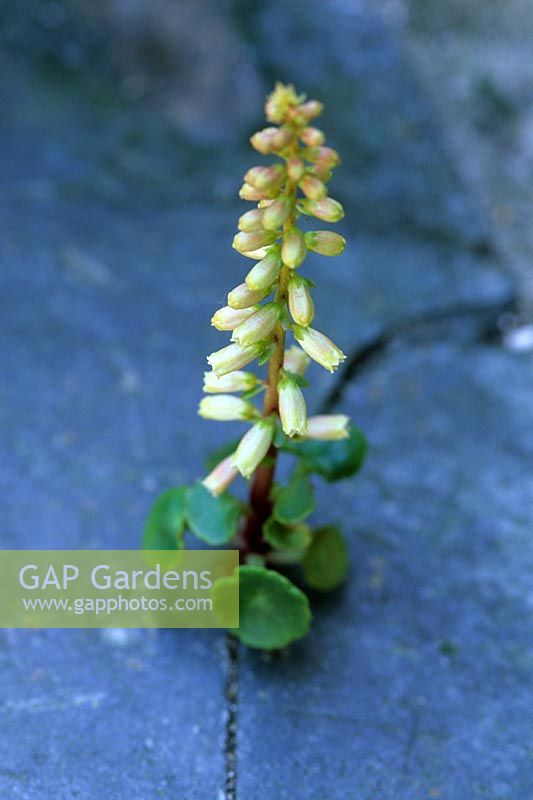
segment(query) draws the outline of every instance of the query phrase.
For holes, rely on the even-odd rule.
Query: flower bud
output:
[[[317,177],[311,175],[307,175],[300,181],[299,185],[306,197],[311,200],[320,200],[326,197],[327,193],[327,188],[323,182]]]
[[[214,394],[231,392],[250,391],[256,387],[258,380],[255,374],[250,372],[234,371],[220,377],[217,377],[215,373],[211,372],[205,372],[204,377],[203,392]]]
[[[244,177],[246,183],[261,191],[273,188],[279,186],[285,175],[285,169],[283,165],[279,164],[275,164],[270,166],[259,166],[249,169]]]
[[[288,281],[288,300],[290,312],[293,319],[296,323],[303,326],[307,326],[312,322],[314,315],[314,304],[306,281],[296,275]]]
[[[202,482],[203,486],[215,497],[221,494],[233,481],[239,474],[238,470],[233,465],[234,453],[220,462]]]
[[[234,330],[232,336],[232,341],[236,341],[240,346],[247,346],[260,341],[268,337],[273,330],[279,318],[279,310],[277,304],[273,303],[268,303],[257,311]]]
[[[306,148],[303,152],[304,157],[308,160],[314,162],[320,161],[327,165],[330,168],[334,168],[340,164],[340,158],[338,152],[332,148],[324,146],[320,146],[318,147]]]
[[[260,230],[260,231],[246,232],[241,232],[235,235],[233,242],[233,248],[240,252],[254,251],[258,249],[269,245],[275,242],[276,238],[275,232]]]
[[[224,331],[229,331],[233,330],[242,322],[255,312],[259,306],[253,306],[241,309],[235,309],[229,306],[221,307],[211,318],[211,323],[217,330]]]
[[[299,106],[299,111],[300,115],[308,121],[318,116],[322,113],[324,107],[321,101],[311,100],[304,103]]]
[[[245,279],[246,284],[251,291],[262,291],[270,288],[277,279],[279,275],[281,265],[281,261],[279,251],[271,251],[260,261],[256,264],[248,274]]]
[[[261,153],[265,155],[283,150],[289,142],[292,135],[290,130],[286,128],[282,128],[268,127],[254,134],[250,139],[252,146]]]
[[[310,360],[306,353],[297,346],[293,345],[289,349],[285,350],[283,365],[283,369],[287,372],[289,372],[299,376],[303,376],[310,362]]]
[[[238,221],[238,227],[239,231],[248,233],[263,230],[263,209],[253,209],[241,215]]]
[[[265,104],[265,114],[268,120],[273,122],[280,123],[287,119],[289,112],[295,108],[299,103],[305,99],[305,95],[297,95],[294,86],[291,84],[285,85],[277,81],[274,91],[269,95]]]
[[[290,216],[292,208],[292,203],[290,199],[286,197],[280,197],[262,211],[262,223],[264,228],[273,231],[277,230],[287,219]]]
[[[259,302],[270,293],[269,291],[270,287],[261,290],[255,291],[250,290],[246,283],[242,283],[229,292],[227,298],[229,306],[233,309],[247,309]]]
[[[300,204],[304,213],[312,215],[324,221],[333,223],[338,221],[344,217],[344,210],[341,204],[332,198],[327,197],[320,200],[305,200]]]
[[[289,377],[285,377],[280,380],[278,388],[279,408],[279,412],[283,430],[287,436],[292,437],[295,435],[304,435],[306,431],[307,420],[306,403],[302,392],[295,380]]]
[[[312,127],[306,127],[301,131],[299,135],[301,140],[309,147],[314,147],[323,145],[325,141],[325,136],[323,132],[316,128]]]
[[[307,423],[307,430],[306,434],[307,438],[321,440],[337,440],[349,437],[348,426],[350,420],[348,416],[341,414],[334,414],[332,415],[320,415],[309,417]]]
[[[244,200],[253,201],[258,202],[265,199],[265,193],[246,183],[244,183],[239,191],[239,197]]]
[[[332,175],[332,170],[325,161],[321,161],[319,160],[311,166],[310,171],[317,177],[325,183],[327,183],[331,179]]]
[[[203,418],[221,421],[229,421],[246,420],[251,419],[258,414],[257,409],[250,403],[242,398],[227,394],[223,394],[213,397],[205,397],[200,401],[198,412]]]
[[[233,456],[232,463],[245,478],[249,478],[267,454],[272,442],[275,428],[273,420],[269,418],[260,420],[253,425],[242,438]]]
[[[302,348],[310,357],[329,371],[332,372],[346,359],[346,355],[326,336],[318,331],[312,328],[295,325],[293,329],[294,334],[299,343]]]
[[[215,375],[219,377],[244,367],[260,355],[264,351],[261,346],[255,345],[248,347],[242,347],[237,344],[231,344],[223,348],[210,354],[207,358],[208,363],[214,371]]]
[[[305,173],[305,163],[301,158],[293,157],[287,160],[287,174],[289,179],[294,183],[296,183],[301,180]]]
[[[283,264],[292,269],[297,268],[304,260],[306,256],[306,248],[303,234],[295,225],[283,238],[281,253]]]
[[[344,237],[335,232],[324,230],[322,231],[311,231],[305,233],[305,240],[307,248],[312,251],[327,256],[336,256],[342,254],[346,245],[346,241]]]

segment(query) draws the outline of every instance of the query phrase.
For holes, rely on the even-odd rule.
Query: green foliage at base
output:
[[[346,540],[338,528],[331,526],[326,526],[315,530],[312,541],[303,558],[302,565],[305,580],[312,588],[322,591],[330,591],[336,588],[344,582],[349,568],[349,556]]]
[[[367,450],[367,442],[362,432],[354,426],[350,426],[348,438],[332,441],[314,441],[308,440],[300,441],[285,439],[282,449],[295,455],[300,459],[300,463],[311,472],[318,474],[329,482],[333,482],[351,477],[359,471],[364,461]]]
[[[311,613],[307,596],[283,576],[276,572],[262,567],[250,566],[240,566],[238,576],[220,579],[213,587],[212,594],[215,610],[222,615],[225,604],[225,596],[229,592],[232,582],[239,582],[239,628],[230,630],[242,642],[249,647],[268,650],[281,649],[308,633],[311,621]]]

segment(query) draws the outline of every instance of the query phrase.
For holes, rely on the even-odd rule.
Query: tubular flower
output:
[[[306,404],[302,391],[295,380],[289,376],[281,378],[278,386],[279,406],[279,412],[284,433],[290,437],[297,435],[302,435],[306,434],[307,420]]]
[[[203,391],[207,393],[227,393],[245,391],[249,391],[255,388],[258,383],[257,377],[254,373],[241,371],[235,371],[219,377],[213,372],[204,372],[204,378]]]
[[[238,223],[238,227],[239,231],[248,233],[262,230],[264,226],[263,223],[263,210],[259,209],[254,209],[247,212],[240,217]]]
[[[237,469],[233,464],[233,454],[220,462],[202,482],[204,486],[212,495],[216,497],[222,493],[235,479],[239,473]]]
[[[314,317],[314,306],[309,289],[307,280],[294,275],[289,281],[288,286],[288,302],[291,315],[295,323],[304,326],[308,326],[312,321]]]
[[[348,426],[350,420],[348,416],[341,414],[335,414],[333,415],[320,415],[309,417],[307,423],[307,430],[306,434],[307,438],[319,440],[337,440],[349,437]]]
[[[209,355],[207,358],[208,363],[212,368],[217,377],[218,377],[242,368],[250,363],[262,353],[263,349],[260,345],[254,345],[247,347],[242,347],[237,344],[231,344]]]
[[[270,335],[274,328],[278,319],[279,313],[278,306],[274,303],[269,303],[262,307],[241,324],[233,331],[232,340],[243,346],[251,345],[265,339]]]
[[[327,196],[327,187],[319,178],[312,175],[307,175],[299,182],[299,186],[307,198],[311,200],[321,200]]]
[[[232,464],[245,478],[249,478],[267,454],[273,439],[275,428],[272,418],[267,418],[258,421],[253,426],[242,438],[232,458]]]
[[[291,213],[292,209],[292,204],[290,199],[285,197],[280,197],[279,199],[274,201],[265,208],[262,213],[262,224],[266,229],[276,231],[287,220]]]
[[[308,249],[319,254],[329,256],[336,256],[342,254],[346,245],[346,241],[344,237],[332,231],[324,230],[322,231],[310,231],[305,233],[305,241]]]
[[[251,232],[241,232],[235,235],[233,242],[233,248],[242,253],[253,251],[271,244],[276,241],[276,236],[274,232],[262,230],[255,230]]]
[[[338,221],[344,217],[344,210],[341,204],[329,197],[318,200],[304,200],[301,205],[304,213],[309,214],[324,221],[333,223]]]
[[[231,331],[257,310],[259,306],[255,305],[241,309],[236,309],[229,306],[223,307],[216,312],[211,319],[212,326],[221,331]]]
[[[332,373],[346,358],[346,355],[326,336],[315,329],[294,325],[293,330],[295,336],[303,350],[315,361]]]
[[[277,279],[279,275],[281,267],[281,259],[278,251],[271,251],[253,267],[247,275],[245,281],[248,288],[253,291],[262,291],[270,288]]]
[[[246,283],[243,283],[238,286],[228,293],[227,299],[229,307],[235,310],[248,309],[266,297],[270,292],[270,287],[261,290],[253,291],[248,287]]]
[[[304,236],[302,232],[296,227],[292,227],[284,236],[281,251],[282,260],[283,264],[293,270],[302,264],[306,256],[306,248]]]
[[[269,167],[261,166],[255,167],[249,170],[244,177],[245,182],[260,190],[270,189],[279,186],[285,175],[285,168],[280,164],[276,164]]]
[[[299,376],[303,376],[308,368],[310,361],[310,359],[305,352],[298,347],[294,345],[285,351],[283,365],[283,370]]]
[[[224,394],[213,397],[205,397],[201,400],[198,411],[199,415],[205,418],[220,421],[234,421],[251,419],[257,415],[257,411],[253,405],[247,401],[235,396]]]

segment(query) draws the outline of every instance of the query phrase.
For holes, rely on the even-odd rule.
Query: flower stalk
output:
[[[278,84],[264,106],[270,126],[251,136],[251,144],[261,155],[278,156],[280,162],[250,168],[245,174],[240,198],[257,203],[256,207],[240,216],[233,246],[242,255],[255,259],[257,263],[247,274],[244,281],[228,294],[228,305],[215,313],[212,322],[219,330],[232,331],[231,345],[207,357],[215,375],[206,374],[204,385],[207,392],[213,393],[226,386],[240,390],[253,382],[241,369],[255,359],[268,357],[267,379],[257,384],[265,387],[263,405],[258,422],[247,400],[232,400],[225,396],[202,401],[199,413],[211,419],[239,419],[253,425],[245,434],[231,460],[225,460],[203,484],[214,493],[235,477],[235,469],[251,481],[248,510],[242,532],[244,559],[249,554],[263,554],[269,550],[262,529],[272,513],[272,493],[278,450],[274,433],[277,427],[286,437],[308,437],[308,423],[301,378],[311,358],[332,372],[346,357],[328,337],[309,327],[314,317],[314,305],[309,288],[313,286],[300,272],[309,250],[326,255],[341,255],[345,245],[344,237],[329,230],[304,232],[298,222],[303,214],[328,222],[336,222],[345,215],[341,204],[328,196],[327,183],[339,161],[336,151],[326,146],[324,133],[310,124],[322,111],[322,103],[297,95],[293,87]],[[317,438],[341,438],[345,433],[348,418],[336,416],[329,423],[327,417],[311,418],[311,434]],[[290,333],[297,344],[286,350],[286,339]]]

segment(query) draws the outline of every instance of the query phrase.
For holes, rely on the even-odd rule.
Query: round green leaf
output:
[[[170,489],[159,496],[150,509],[145,528],[142,543],[143,549],[152,550],[165,550],[180,549],[183,545],[183,537],[186,527],[186,502],[188,487],[183,486]]]
[[[307,440],[301,441],[287,440],[283,446],[284,450],[288,451],[299,457],[305,466],[311,471],[319,474],[330,482],[350,477],[360,469],[364,461],[367,449],[367,444],[363,433],[356,427],[350,425],[348,438],[334,441],[315,441]]]
[[[344,537],[339,529],[331,526],[327,526],[317,529],[314,533],[311,544],[305,554],[302,564],[305,579],[312,588],[322,591],[329,591],[335,589],[345,580],[349,567],[349,559],[348,548]]]
[[[294,474],[286,487],[276,486],[273,493],[274,499],[273,516],[279,522],[286,524],[295,524],[303,521],[315,509],[314,496],[312,484],[307,476],[302,474]]]
[[[215,498],[202,484],[198,483],[189,490],[187,504],[187,521],[194,534],[203,541],[213,546],[225,544],[236,535],[242,508],[236,498],[226,492]]]
[[[216,613],[220,612],[223,623],[223,609],[228,606],[228,595],[235,587],[235,582],[239,581],[239,609],[240,623],[238,629],[232,629],[232,633],[249,647],[267,650],[284,648],[291,642],[304,636],[310,630],[311,614],[307,597],[286,578],[275,571],[255,566],[241,566],[237,575],[219,579],[214,585],[212,591],[213,602]]]
[[[294,554],[297,560],[300,559],[311,541],[311,534],[309,526],[303,524],[299,524],[292,526],[283,525],[273,518],[270,518],[263,527],[263,535],[265,540],[274,548],[281,551]]]

